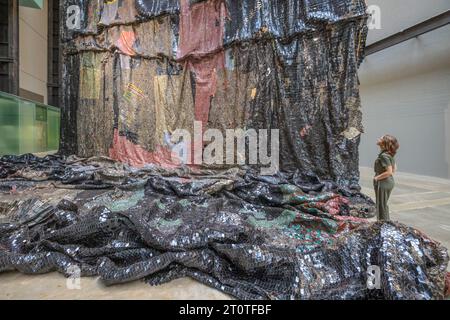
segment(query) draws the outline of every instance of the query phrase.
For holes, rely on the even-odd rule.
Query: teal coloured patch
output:
[[[205,202],[201,204],[197,204],[197,207],[204,208],[208,208],[209,207],[207,202]]]
[[[300,225],[294,225],[289,228],[290,231],[288,235],[292,238],[305,242],[302,246],[316,246],[321,245],[329,239],[329,235],[321,230],[316,230]]]
[[[159,200],[157,200],[155,204],[157,205],[158,209],[163,210],[165,210],[167,208],[165,204],[164,204]]]
[[[280,189],[283,194],[304,194],[304,192],[298,187],[294,185],[286,184],[280,186]]]
[[[43,0],[20,0],[19,2],[20,6],[32,8],[38,9],[42,9],[43,7]]]
[[[181,219],[173,220],[168,220],[160,218],[158,219],[157,219],[152,223],[156,228],[161,229],[176,228],[182,225],[182,221]]]
[[[254,212],[253,215],[256,219],[266,219],[266,215],[265,212],[261,211],[256,211],[258,212]]]
[[[279,217],[270,221],[265,219],[263,220],[259,220],[252,216],[247,219],[248,222],[252,225],[256,227],[265,228],[285,228],[289,226],[295,219],[297,215],[297,213],[293,211],[287,210],[286,210],[281,213]]]
[[[241,209],[239,212],[239,214],[243,215],[252,216],[257,220],[266,219],[266,213],[263,211],[253,211],[246,209]]]
[[[189,200],[185,199],[182,200],[181,201],[180,199],[179,204],[185,208],[190,206],[192,204]]]
[[[116,212],[121,211],[125,211],[137,205],[139,201],[143,199],[144,197],[144,190],[142,190],[135,193],[129,197],[127,198],[116,201],[109,205],[105,204],[111,211]]]

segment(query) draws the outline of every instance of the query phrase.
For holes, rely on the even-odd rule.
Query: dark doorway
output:
[[[60,63],[61,59],[60,54],[61,54],[60,49],[60,0],[48,0],[48,104],[52,106],[59,107],[60,103]]]
[[[19,83],[19,41],[18,37],[19,31],[19,17],[18,0],[0,0],[0,91],[18,95]]]

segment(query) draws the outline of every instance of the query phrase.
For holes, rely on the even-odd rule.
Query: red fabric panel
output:
[[[217,72],[225,68],[225,56],[223,50],[224,29],[226,14],[226,8],[223,0],[210,0],[191,5],[189,0],[180,0],[181,9],[180,22],[180,42],[177,57],[180,60],[187,60],[187,69],[195,74],[196,91],[195,94],[195,120],[202,122],[203,128],[206,128],[209,118],[209,114],[211,106],[211,98],[215,96],[217,88]],[[191,156],[194,157],[194,151]]]
[[[114,132],[113,146],[110,150],[110,158],[130,165],[134,167],[141,168],[147,164],[157,164],[164,168],[173,169],[180,166],[181,161],[178,161],[177,156],[174,154],[172,158],[172,152],[167,148],[160,146],[157,147],[155,152],[150,152],[138,145],[136,145],[123,136],[120,136],[118,131],[116,128]]]
[[[183,59],[189,56],[200,57],[222,50],[223,46],[224,31],[224,27],[226,15],[226,9],[224,1],[220,0],[210,0],[198,3],[190,6],[189,0],[180,0],[181,7],[180,28],[180,43],[177,58]]]
[[[211,105],[211,98],[215,96],[217,89],[217,72],[224,69],[225,59],[224,52],[223,51],[214,55],[198,60],[189,61],[188,66],[190,71],[194,72],[196,85],[195,104],[195,119],[202,122],[204,128],[206,126],[209,119],[209,112]]]
[[[136,40],[136,36],[133,30],[131,29],[129,30],[121,30],[119,39],[117,41],[116,45],[121,52],[129,56],[135,56],[136,54],[134,47]]]

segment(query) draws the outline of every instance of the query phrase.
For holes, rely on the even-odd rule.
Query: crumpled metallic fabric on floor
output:
[[[0,226],[0,272],[16,270],[30,275],[55,271],[69,275],[74,266],[80,268],[82,276],[99,276],[105,284],[110,285],[141,279],[153,285],[161,284],[185,275],[240,299],[442,299],[444,295],[448,254],[446,249],[418,231],[397,223],[371,223],[362,217],[373,209],[373,203],[366,197],[354,191],[345,190],[330,182],[304,181],[294,174],[282,174],[272,177],[263,177],[253,174],[251,170],[197,171],[188,168],[169,170],[153,167],[137,170],[104,158],[81,159],[52,156],[42,159],[27,155],[20,157],[4,157],[0,159],[3,193],[14,185],[28,193],[33,191],[23,184],[28,181],[36,186],[50,181],[55,187],[78,188],[73,199],[28,198],[4,210]],[[380,289],[370,289],[367,283],[369,270],[380,270]]]

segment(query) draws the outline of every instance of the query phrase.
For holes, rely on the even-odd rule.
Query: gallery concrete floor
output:
[[[15,272],[10,273],[0,274],[0,299],[231,299],[227,295],[188,279],[180,279],[158,287],[152,287],[142,282],[137,281],[132,283],[110,287],[105,287],[95,278],[81,278],[81,290],[67,290],[66,279],[61,275],[54,273],[45,275],[33,276],[22,275]],[[395,220],[416,228],[422,231],[432,238],[442,243],[445,247],[450,248],[450,180],[398,173],[396,177],[397,184],[391,200],[391,219]],[[373,197],[372,182],[372,170],[367,168],[361,168],[361,184],[363,188],[363,192]]]

